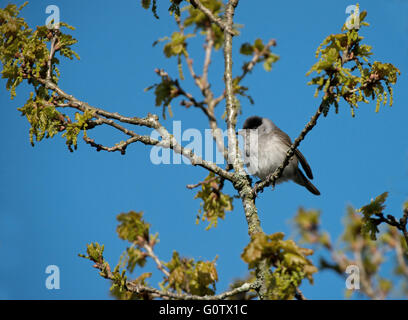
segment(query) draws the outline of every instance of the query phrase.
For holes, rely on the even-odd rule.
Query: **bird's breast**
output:
[[[270,174],[274,172],[282,163],[286,157],[286,153],[289,148],[286,144],[281,141],[278,136],[267,134],[269,135],[260,135],[256,138],[246,140],[245,160],[249,173],[258,177],[261,179],[265,179]],[[294,157],[284,171],[283,175],[277,182],[279,183],[290,179],[294,176],[297,165],[297,159]]]

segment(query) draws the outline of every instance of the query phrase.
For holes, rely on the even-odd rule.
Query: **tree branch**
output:
[[[193,95],[185,91],[181,86],[178,80],[177,79],[175,80],[171,78],[168,74],[168,73],[161,69],[155,69],[155,71],[159,76],[164,78],[171,82],[177,89],[178,90],[178,94],[186,97],[190,102],[188,103],[183,100],[180,104],[187,107],[192,106],[196,107],[202,110],[206,116],[212,119],[214,118],[214,116],[209,114],[208,110],[204,107],[204,103],[202,102],[198,102],[193,96]]]
[[[238,152],[236,132],[237,110],[233,88],[232,63],[233,65],[232,56],[232,36],[228,32],[224,32],[224,54],[225,66],[224,75],[226,98],[226,118],[228,134],[228,147],[232,164],[236,172],[240,174],[244,174],[242,159],[240,157]],[[233,17],[235,12],[235,8],[238,4],[238,0],[231,0],[227,2],[226,11],[226,21],[227,25],[232,26],[233,22]]]
[[[202,4],[200,0],[190,0],[191,5],[204,13],[208,18],[211,22],[215,23],[221,30],[230,34],[231,35],[237,35],[238,33],[237,31],[233,30],[232,25],[228,25],[230,24],[224,22],[221,18],[216,16],[206,7]]]
[[[256,283],[245,283],[239,287],[225,292],[217,295],[208,295],[202,296],[187,294],[182,294],[176,293],[169,291],[164,291],[154,288],[138,284],[131,281],[126,281],[125,286],[127,291],[138,294],[147,293],[157,297],[168,299],[185,300],[223,300],[229,297],[245,292],[256,289]],[[114,281],[115,278],[113,273],[111,271],[109,266],[106,262],[104,263],[95,263],[94,267],[102,271],[101,273],[104,278]]]
[[[140,141],[148,137],[136,136],[121,142],[112,147],[107,147],[97,143],[92,139],[84,135],[83,139],[86,143],[97,149],[97,151],[99,151],[103,150],[109,152],[111,152],[120,151],[124,156],[127,146],[135,142]]]
[[[391,226],[395,227],[402,232],[404,238],[407,246],[408,248],[408,232],[407,228],[408,216],[408,208],[404,208],[403,215],[398,222],[396,219],[393,215],[388,215],[385,217],[382,213],[378,213],[375,215],[379,218],[371,218],[377,225],[383,222]]]
[[[225,98],[224,94],[214,100],[214,95],[208,82],[209,67],[211,62],[211,57],[214,44],[214,37],[211,25],[206,28],[205,51],[203,66],[203,72],[201,76],[198,76],[195,71],[193,65],[193,60],[189,57],[187,51],[186,62],[189,71],[196,85],[200,90],[204,98],[204,103],[207,104],[207,108],[203,107],[203,111],[206,115],[208,119],[210,127],[212,131],[212,135],[216,143],[218,150],[223,153],[224,159],[228,160],[228,150],[224,147],[223,136],[221,130],[218,126],[214,111],[216,106]],[[176,17],[176,21],[179,28],[180,32],[184,34],[184,26],[179,17]],[[182,101],[183,106],[187,103]]]
[[[159,259],[155,254],[151,245],[146,242],[145,242],[143,246],[143,247],[146,251],[147,255],[152,258],[155,262],[159,270],[162,271],[165,276],[168,277],[170,276],[169,272],[165,269],[162,263]]]
[[[217,178],[218,177],[213,177],[207,180],[201,181],[196,184],[190,184],[186,186],[189,189],[194,189],[202,185],[211,183],[212,182],[216,180]]]
[[[214,44],[213,32],[211,26],[211,25],[206,28],[205,53],[205,56],[203,65],[202,80],[203,83],[207,90],[208,86],[209,88],[208,78],[208,74],[209,66],[211,62],[211,57]]]
[[[189,159],[192,165],[198,165],[230,181],[235,180],[233,174],[221,168],[214,163],[203,159],[195,154],[191,149],[187,149],[181,146],[173,136],[160,123],[157,116],[149,113],[146,118],[130,117],[126,117],[116,113],[111,113],[101,109],[93,107],[88,104],[77,99],[73,96],[66,93],[50,80],[46,80],[39,78],[35,78],[48,89],[56,93],[61,98],[68,100],[69,103],[62,106],[67,107],[71,107],[84,112],[88,110],[94,113],[98,119],[100,121],[117,129],[134,138],[130,141],[133,142],[139,141],[147,145],[159,145],[165,148],[169,148]],[[163,139],[160,141],[153,139],[148,136],[141,136],[130,130],[129,130],[113,121],[111,119],[117,120],[117,121],[134,125],[143,126],[157,130]],[[105,150],[103,147],[101,150]]]
[[[260,191],[262,192],[265,187],[270,185],[274,185],[277,180],[282,176],[284,170],[289,163],[290,160],[293,156],[296,150],[299,146],[301,142],[309,132],[313,129],[316,124],[318,119],[323,112],[324,100],[320,105],[316,112],[311,119],[306,125],[298,137],[287,151],[285,158],[281,165],[271,174],[264,180],[257,184],[255,186],[253,190],[255,196]]]
[[[323,99],[316,112],[312,117],[300,134],[288,150],[285,158],[281,165],[272,173],[265,179],[254,186],[253,191],[255,198],[260,190],[262,192],[265,187],[270,185],[274,186],[276,181],[282,176],[284,170],[289,163],[294,154],[295,151],[307,134],[313,129],[316,124],[318,119],[323,112],[323,110],[327,103],[326,100],[329,95],[334,95],[334,93],[332,92],[331,81],[325,92]],[[375,78],[370,79],[358,88],[351,89],[342,94],[343,98],[347,100],[347,95],[359,90],[363,90],[368,87],[375,85],[375,84],[381,80]],[[342,65],[346,62],[355,59],[351,56],[347,56],[343,53]],[[408,245],[408,233],[406,230],[404,237],[406,233],[406,239]],[[331,75],[330,82],[333,78],[333,75]]]
[[[250,179],[246,174],[243,168],[243,163],[238,151],[236,132],[236,123],[237,113],[233,88],[232,63],[232,36],[229,32],[224,32],[224,60],[225,68],[224,75],[226,103],[226,110],[227,114],[226,118],[228,133],[228,148],[231,155],[231,163],[235,171],[238,178],[234,184],[235,189],[238,190],[243,206],[248,226],[248,232],[250,236],[263,231],[261,227],[259,218],[255,204],[255,198],[252,192]],[[266,260],[262,260],[257,266],[255,270],[257,286],[257,292],[261,300],[266,298],[268,289],[266,285],[266,280],[270,272],[270,270]],[[226,24],[232,28],[235,9],[238,4],[239,0],[229,0],[226,6]]]
[[[298,300],[308,300],[304,295],[302,291],[298,288],[296,289],[295,298]]]
[[[53,29],[52,31],[51,29],[49,34],[51,37],[51,44],[49,57],[47,63],[47,74],[46,76],[48,80],[51,80],[52,74],[52,60],[54,59],[55,53],[57,48],[56,48],[58,40],[58,36],[59,30],[57,29]]]
[[[240,83],[241,80],[242,81],[245,76],[252,71],[255,66],[260,60],[264,55],[268,53],[271,46],[276,46],[276,40],[274,39],[270,39],[262,51],[256,51],[253,56],[252,60],[244,65],[243,68],[243,72],[238,78]]]

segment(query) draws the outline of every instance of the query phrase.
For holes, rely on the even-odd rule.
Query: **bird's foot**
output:
[[[275,189],[275,181],[272,183],[267,185],[271,185],[272,191],[276,190]],[[270,181],[272,176],[273,176],[273,173],[269,174],[271,175],[268,175],[266,179],[264,180],[269,181]]]
[[[254,185],[253,190],[252,188],[252,192],[255,198],[258,196],[258,191],[257,191],[259,184],[263,181],[261,180],[257,181]],[[260,191],[262,194],[263,190],[263,189],[261,189]]]

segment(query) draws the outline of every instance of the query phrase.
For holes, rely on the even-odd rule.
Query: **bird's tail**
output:
[[[296,178],[295,182],[307,188],[308,191],[315,195],[320,195],[320,193],[318,189],[308,180],[302,172],[302,171],[298,169],[297,172],[297,180]]]

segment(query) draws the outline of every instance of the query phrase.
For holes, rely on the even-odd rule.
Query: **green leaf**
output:
[[[243,44],[242,44],[240,49],[240,53],[244,55],[252,55],[254,51],[253,46],[249,43],[245,43]]]
[[[87,246],[87,255],[80,254],[79,256],[90,260],[94,262],[102,264],[104,261],[103,255],[104,249],[104,245],[100,245],[96,242],[88,245]]]
[[[210,172],[210,174],[205,178],[204,182],[207,182],[201,184],[201,190],[196,194],[195,199],[199,198],[202,200],[198,216],[196,221],[198,224],[200,220],[209,222],[209,224],[206,228],[206,231],[213,227],[216,227],[219,219],[225,219],[225,213],[233,210],[233,206],[232,204],[233,198],[226,194],[222,193],[221,189],[222,189],[221,183],[219,177],[215,177],[214,173]]]
[[[385,192],[378,196],[367,205],[364,206],[359,209],[358,208],[358,212],[362,212],[365,217],[371,217],[372,215],[381,214],[385,208],[384,204],[388,196],[388,192]]]
[[[215,286],[218,279],[218,275],[215,266],[216,257],[213,261],[199,261],[195,262],[193,259],[181,258],[178,252],[174,251],[172,259],[164,265],[168,268],[170,274],[168,278],[165,278],[162,284],[165,288],[170,288],[179,292],[183,291],[190,294],[203,296],[204,295],[213,295],[215,292]]]
[[[151,4],[151,0],[142,0],[141,3],[142,3],[142,7],[145,9],[149,9]]]
[[[130,242],[137,242],[141,240],[149,241],[149,236],[150,224],[146,223],[142,218],[143,216],[143,212],[131,211],[127,213],[122,213],[117,216],[117,219],[120,223],[116,230],[118,234],[119,238],[126,240]]]
[[[356,211],[363,213],[363,217],[362,221],[363,225],[362,230],[363,234],[369,234],[372,240],[376,240],[376,234],[379,232],[377,220],[370,218],[374,215],[378,215],[376,216],[382,215],[385,208],[384,204],[388,196],[388,192],[384,192],[373,200],[369,204],[364,206]]]
[[[274,269],[270,276],[266,279],[268,286],[268,299],[292,299],[296,292],[296,288],[300,285],[302,280],[306,277],[312,284],[313,280],[313,274],[318,270],[306,256],[310,255],[314,252],[310,249],[301,248],[292,240],[284,240],[284,233],[278,233],[267,235],[261,232],[251,236],[251,242],[246,246],[241,256],[243,260],[247,263],[250,269],[255,268],[262,260],[266,260],[267,264]]]
[[[377,102],[375,111],[378,112],[382,102],[385,105],[388,101],[391,106],[394,98],[391,85],[396,83],[400,71],[390,63],[383,63],[379,62],[369,63],[369,57],[373,54],[371,46],[362,43],[363,37],[359,35],[359,29],[348,30],[344,24],[342,29],[343,33],[328,35],[317,49],[316,54],[317,61],[305,75],[309,75],[315,72],[319,75],[307,83],[310,85],[318,85],[315,94],[316,98],[321,90],[325,98],[324,105],[324,115],[326,116],[331,106],[334,105],[337,113],[338,113],[340,98],[343,98],[349,105],[353,118],[355,115],[355,111],[358,107],[360,102],[369,103],[366,97],[370,97]],[[360,19],[361,25],[369,25],[363,21],[367,15],[366,11],[360,12]],[[388,93],[385,90],[387,87]]]

